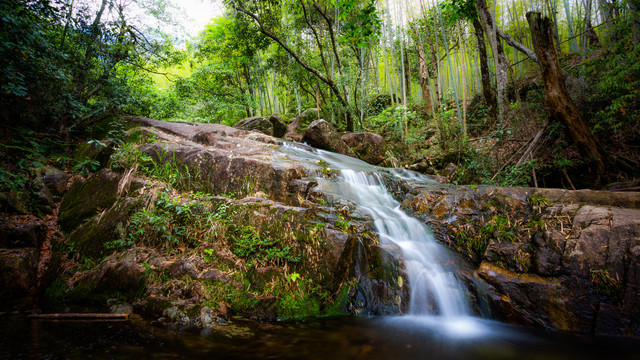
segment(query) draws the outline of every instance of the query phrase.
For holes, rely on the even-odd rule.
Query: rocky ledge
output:
[[[102,169],[88,177],[75,177],[59,204],[57,223],[62,233],[51,239],[52,258],[46,275],[37,274],[40,247],[46,236],[40,227],[3,229],[9,249],[2,250],[3,286],[6,300],[39,293],[43,308],[55,310],[63,306],[110,306],[117,311],[129,311],[178,326],[212,326],[236,316],[265,320],[346,314],[398,314],[407,311],[408,297],[404,268],[397,248],[380,245],[371,220],[357,211],[354,205],[318,192],[312,179],[323,172],[320,164],[289,161],[275,151],[277,139],[264,134],[215,124],[197,124],[159,121],[143,118],[129,119],[132,127],[119,145],[97,148],[94,155],[108,158]],[[20,243],[12,240],[11,234],[18,231],[31,236]]]
[[[430,224],[440,241],[466,256],[477,265],[477,274],[487,282],[486,297],[493,316],[500,320],[518,324],[533,325],[581,332],[632,335],[640,335],[640,193],[591,191],[570,191],[557,189],[503,188],[487,186],[452,186],[442,185],[408,196],[403,205],[406,210]]]

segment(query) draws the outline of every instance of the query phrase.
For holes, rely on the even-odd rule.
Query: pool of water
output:
[[[597,337],[516,327],[491,321],[468,317],[447,319],[434,316],[413,316],[366,318],[345,318],[269,324],[237,319],[226,325],[204,330],[190,330],[174,331],[149,325],[143,321],[100,322],[82,321],[53,321],[31,320],[19,314],[0,315],[0,359],[260,359],[527,359],[637,359],[640,340],[635,338]]]

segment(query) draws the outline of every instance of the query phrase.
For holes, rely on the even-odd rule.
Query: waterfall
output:
[[[436,242],[430,228],[419,220],[409,216],[400,208],[400,204],[387,190],[378,172],[385,171],[392,176],[415,181],[430,182],[428,178],[415,173],[404,173],[400,171],[372,166],[357,159],[296,144],[285,144],[282,150],[288,154],[304,160],[325,163],[341,172],[337,178],[329,180],[319,179],[318,184],[322,190],[353,201],[361,209],[369,213],[373,219],[382,244],[396,244],[402,250],[411,291],[410,300],[410,315],[440,315],[446,317],[461,317],[469,314],[464,298],[464,293],[454,274],[448,272],[440,265],[449,259],[444,247]]]
[[[440,245],[435,242],[433,235],[429,228],[418,220],[409,216],[400,209],[400,205],[385,188],[379,176],[375,173],[371,174],[342,168],[340,178],[344,182],[344,186],[339,187],[342,195],[356,202],[359,207],[369,212],[373,218],[375,226],[382,243],[393,243],[399,246],[402,250],[411,291],[410,306],[410,313],[414,315],[439,314],[443,316],[463,316],[468,314],[460,285],[454,275],[446,271],[439,265],[447,256]]]

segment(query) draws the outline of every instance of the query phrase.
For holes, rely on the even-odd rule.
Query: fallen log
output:
[[[51,320],[128,320],[130,314],[118,313],[50,313],[48,314],[33,314],[28,317],[34,319]]]

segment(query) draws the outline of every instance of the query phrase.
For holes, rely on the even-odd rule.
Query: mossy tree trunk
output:
[[[595,178],[596,187],[599,185],[605,171],[605,159],[595,138],[587,126],[568,94],[564,78],[559,65],[554,44],[552,23],[548,17],[543,17],[537,12],[528,12],[526,16],[530,27],[534,47],[541,70],[545,91],[544,99],[550,113],[551,121],[560,121],[566,126],[570,136],[587,164],[591,173]]]

